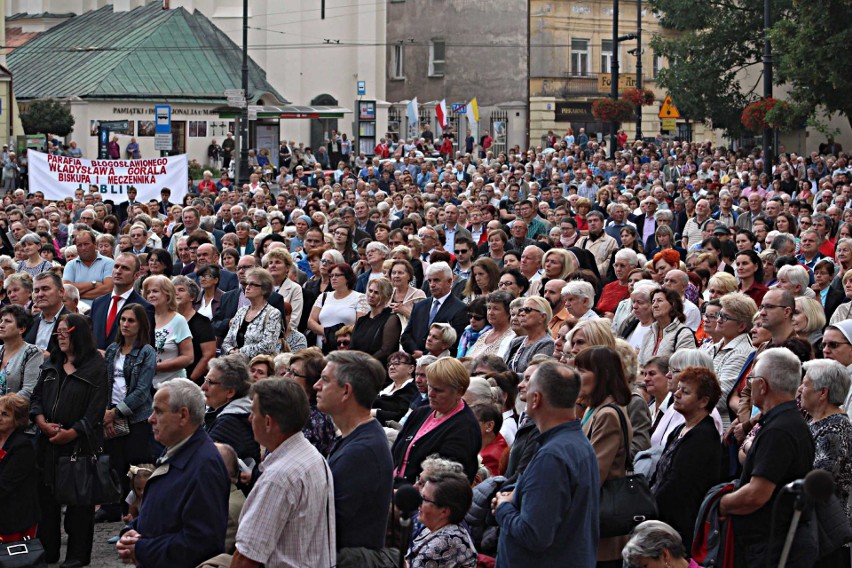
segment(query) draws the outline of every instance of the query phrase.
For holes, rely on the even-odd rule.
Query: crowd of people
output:
[[[675,141],[626,143],[614,157],[583,133],[549,140],[547,147],[430,156],[414,140],[373,159],[348,154],[342,137],[327,149],[337,164],[306,166],[291,149],[274,179],[260,166],[241,187],[228,178],[189,180],[187,198],[177,205],[165,187],[159,200],[139,201],[133,187],[122,202],[104,201],[96,188],[51,203],[38,188],[8,190],[0,214],[0,341],[0,541],[39,537],[50,563],[60,561],[62,517],[68,538],[63,568],[90,564],[95,522],[124,520],[127,525],[115,539],[120,560],[139,566],[396,566],[400,549],[410,566],[694,566],[705,522],[722,526],[736,566],[777,565],[795,506],[786,486],[818,468],[831,473],[844,527],[852,514],[852,388],[852,190],[847,155],[781,153],[768,173],[760,153]],[[69,456],[106,453],[126,500],[88,505],[63,502],[57,465]],[[603,518],[603,493],[633,472],[644,473],[657,517],[615,533]],[[816,539],[820,516],[806,513],[800,521],[786,566],[851,566],[846,539]],[[420,507],[395,506],[393,496],[411,484],[420,494]]]

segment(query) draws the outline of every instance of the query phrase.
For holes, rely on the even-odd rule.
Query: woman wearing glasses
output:
[[[269,272],[261,268],[254,268],[246,272],[245,296],[249,304],[239,308],[231,322],[229,330],[222,344],[222,354],[229,354],[238,352],[250,358],[260,354],[274,355],[281,351],[282,315],[280,311],[271,305],[267,301],[273,290],[273,279]]]
[[[366,313],[361,306],[364,295],[355,291],[356,278],[349,264],[339,263],[331,265],[329,273],[332,291],[323,293],[317,300],[312,309],[308,324],[309,329],[317,335],[317,346],[327,353],[334,349],[335,332],[340,328],[347,325],[354,325],[357,319]]]
[[[313,386],[318,380],[325,365],[325,359],[321,351],[315,347],[310,347],[292,355],[285,373],[284,377],[297,383],[304,389],[307,394],[311,409],[309,419],[302,432],[306,439],[324,456],[328,456],[336,438],[335,427],[331,418],[317,408],[316,391]]]
[[[713,367],[719,380],[722,394],[717,406],[725,428],[736,418],[739,397],[735,388],[739,376],[744,364],[754,351],[750,334],[754,318],[758,311],[757,306],[752,299],[743,294],[731,293],[720,298],[720,307],[715,323],[717,332],[721,337],[710,353],[713,357]]]
[[[411,356],[403,351],[399,351],[388,356],[387,370],[392,382],[381,391],[372,406],[371,414],[385,427],[389,421],[398,421],[407,413],[412,401],[418,394],[418,389],[414,379],[415,361]]]
[[[218,266],[212,265],[205,265],[196,271],[201,291],[193,303],[193,307],[196,312],[212,320],[217,311],[223,292],[219,287],[220,277],[220,271]]]
[[[371,355],[384,365],[388,359],[389,355],[398,351],[400,337],[402,329],[399,317],[393,313],[388,303],[393,293],[393,287],[390,281],[383,277],[369,281],[367,288],[366,298],[370,311],[356,321],[351,336],[350,350],[362,351]]]
[[[37,535],[44,547],[48,564],[59,562],[61,542],[60,526],[62,505],[55,499],[56,466],[58,458],[70,456],[79,448],[81,453],[91,455],[101,446],[103,414],[109,400],[106,365],[99,351],[87,319],[77,314],[68,314],[60,317],[56,327],[58,349],[44,365],[32,397],[30,411],[39,430],[36,441],[40,475],[39,484],[41,518]],[[66,505],[65,526],[68,537],[65,564],[71,566],[83,566],[90,563],[94,532],[94,506]]]
[[[555,343],[548,331],[547,326],[552,317],[552,310],[548,302],[542,297],[536,296],[525,298],[523,307],[518,309],[520,324],[526,335],[513,339],[505,358],[510,370],[517,373],[522,373],[526,368],[530,359],[535,355],[541,353],[549,356],[553,356]]]
[[[244,357],[236,354],[216,358],[212,360],[202,386],[206,401],[207,409],[204,419],[204,429],[215,442],[229,444],[236,452],[251,468],[251,461],[256,462],[260,459],[259,446],[253,436],[251,423],[249,417],[251,410],[251,399],[248,395],[251,384],[249,368]]]
[[[152,385],[156,363],[156,352],[150,344],[150,325],[144,307],[139,304],[125,304],[117,317],[118,329],[115,341],[106,349],[105,356],[109,398],[109,403],[103,417],[104,431],[106,439],[104,448],[110,457],[110,465],[121,481],[123,495],[130,490],[130,481],[126,475],[129,465],[152,462],[156,457],[152,449],[153,436],[151,426],[147,420],[152,411]],[[97,515],[105,520],[116,521],[127,512],[127,504],[103,505]]]

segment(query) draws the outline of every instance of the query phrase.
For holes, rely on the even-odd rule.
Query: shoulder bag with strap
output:
[[[658,513],[656,501],[650,490],[646,477],[641,474],[633,474],[629,463],[630,445],[626,419],[621,409],[616,404],[608,404],[603,407],[609,407],[614,409],[618,415],[624,441],[625,463],[626,476],[605,481],[601,488],[600,495],[600,513],[599,517],[600,537],[604,538],[629,534],[634,527],[645,520],[657,518]]]

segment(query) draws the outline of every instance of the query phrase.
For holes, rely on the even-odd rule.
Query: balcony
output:
[[[565,74],[559,77],[530,77],[530,96],[551,96],[564,99],[583,97],[596,97],[605,96],[610,93],[611,85],[609,80],[610,74],[588,73],[584,75]],[[620,90],[635,88],[636,84],[636,78],[635,73],[621,73],[619,77]],[[644,82],[646,86],[652,86],[654,83],[653,79],[645,78]]]

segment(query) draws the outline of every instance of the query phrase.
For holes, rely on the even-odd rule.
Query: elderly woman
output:
[[[418,301],[426,297],[425,292],[412,285],[415,280],[414,269],[409,261],[404,259],[396,259],[392,261],[390,273],[390,280],[393,286],[393,293],[390,300],[389,305],[393,313],[397,315],[400,319],[401,324],[404,330],[410,316],[413,305]]]
[[[679,294],[673,290],[663,289],[656,289],[651,295],[652,314],[655,320],[649,332],[645,336],[639,351],[639,360],[640,366],[652,357],[672,354],[680,349],[693,348],[697,346],[694,334],[684,323],[683,303]]]
[[[440,475],[431,475],[423,480],[420,489],[422,500],[418,513],[418,520],[426,527],[414,539],[407,554],[408,564],[411,568],[426,568],[432,566],[441,566],[463,568],[475,568],[477,564],[477,553],[468,531],[460,526],[472,503],[472,490],[469,482],[464,475],[456,473],[445,473]]]
[[[238,238],[238,249],[241,255],[249,255],[254,253],[254,241],[250,236],[251,225],[247,222],[242,222],[236,223],[235,232]]]
[[[281,312],[267,302],[273,290],[273,279],[269,272],[261,268],[254,268],[246,272],[245,296],[249,303],[238,309],[231,322],[229,330],[222,344],[222,354],[239,352],[250,358],[260,354],[276,355],[280,350],[280,340],[283,328]]]
[[[651,435],[655,431],[666,410],[670,407],[673,401],[672,393],[668,390],[668,382],[667,377],[669,366],[667,357],[654,357],[645,364],[643,371],[643,379],[647,393],[651,397],[649,401],[648,406],[651,417]]]
[[[795,298],[795,307],[792,320],[794,329],[796,336],[806,341],[813,346],[814,351],[819,359],[822,355],[822,345],[823,329],[826,325],[826,314],[823,309],[822,304],[816,299],[801,297]]]
[[[850,378],[846,367],[836,361],[825,359],[818,359],[803,363],[805,375],[798,392],[802,407],[810,416],[809,427],[816,446],[814,469],[824,469],[831,473],[835,482],[835,491],[843,504],[848,518],[852,518],[849,498],[852,491],[852,426],[847,415],[841,407],[850,389]],[[835,558],[840,558],[844,555],[848,562],[850,548],[842,547]],[[826,562],[825,566],[840,566],[840,563],[828,563],[826,557],[820,560]]]
[[[274,286],[274,291],[281,295],[284,301],[291,305],[291,315],[292,321],[300,322],[304,306],[303,292],[300,286],[289,277],[293,264],[293,260],[290,254],[283,248],[275,248],[264,255],[262,263],[263,268],[267,269],[273,278]]]
[[[637,267],[639,260],[637,253],[630,249],[624,248],[615,252],[611,264],[615,280],[604,286],[596,307],[597,311],[609,319],[613,319],[619,303],[630,296],[628,280],[632,270]]]
[[[331,265],[329,272],[332,291],[321,294],[312,308],[308,325],[309,329],[317,335],[317,346],[322,348],[325,353],[333,350],[334,333],[342,326],[353,325],[357,319],[366,313],[361,306],[364,295],[355,291],[356,278],[350,264],[339,263]]]
[[[288,302],[284,302],[284,341],[289,349],[290,352],[294,353],[308,347],[307,337],[303,334],[296,329],[293,329],[291,325],[292,315],[292,308]]]
[[[632,315],[618,331],[618,335],[627,341],[635,350],[639,351],[646,337],[651,330],[654,319],[651,303],[651,294],[658,289],[656,282],[649,280],[642,280],[633,285],[633,290],[630,297],[632,309]]]
[[[242,459],[251,467],[251,461],[257,462],[260,458],[259,446],[253,436],[251,423],[249,419],[251,411],[251,400],[248,395],[251,384],[248,365],[243,355],[228,355],[211,360],[202,388],[206,399],[207,409],[204,419],[204,429],[215,442],[225,443],[234,448],[238,455]]]
[[[12,304],[0,308],[0,339],[4,343],[0,347],[0,394],[16,393],[25,399],[29,400],[36,385],[44,358],[44,354],[37,346],[25,342],[23,336],[32,324],[33,318],[28,311],[19,305]]]
[[[652,261],[652,277],[657,283],[662,284],[666,274],[673,269],[679,268],[681,261],[681,256],[675,251],[671,249],[665,249],[655,254]]]
[[[779,268],[777,274],[778,282],[777,287],[788,291],[795,297],[803,296],[813,298],[816,294],[809,288],[810,280],[810,276],[807,268],[800,265],[784,265]]]
[[[211,320],[217,312],[223,292],[219,287],[220,277],[220,270],[218,266],[212,265],[204,265],[196,271],[196,274],[201,290],[193,303],[193,307],[197,313]]]
[[[675,529],[663,522],[653,520],[643,522],[633,529],[629,540],[622,550],[622,555],[625,565],[634,566],[663,566],[671,568],[699,568],[698,564],[693,560],[687,558],[688,549]]]
[[[590,283],[583,280],[571,280],[562,288],[562,295],[565,300],[565,307],[571,315],[579,320],[594,319],[600,318],[594,311],[593,308],[595,293],[594,288]]]
[[[35,538],[39,519],[38,474],[36,463],[36,451],[31,438],[24,433],[29,423],[29,401],[18,394],[8,393],[0,396],[0,448],[4,456],[0,461],[0,542],[10,543],[28,538]]]
[[[52,268],[53,263],[47,260],[43,260],[40,254],[41,244],[41,239],[36,233],[28,233],[18,241],[21,245],[22,255],[24,259],[19,261],[17,267],[17,272],[24,272],[34,276]]]
[[[176,276],[173,280],[178,313],[186,319],[191,335],[192,341],[193,359],[191,364],[187,366],[186,370],[188,378],[197,384],[201,384],[208,368],[209,361],[216,356],[217,342],[211,321],[205,316],[195,311],[193,306],[195,300],[200,294],[198,285],[193,280],[186,276]]]
[[[829,319],[829,324],[833,325],[847,319],[852,318],[852,302],[846,302],[837,308]],[[841,281],[846,298],[852,299],[852,268],[842,275]]]
[[[156,372],[152,384],[154,388],[163,382],[172,378],[187,378],[186,369],[193,363],[193,353],[192,334],[185,317],[178,313],[175,287],[167,277],[154,275],[146,279],[143,285],[143,296],[155,309],[155,318],[154,347],[157,354]]]
[[[518,309],[520,324],[526,335],[513,339],[504,359],[511,370],[517,373],[523,372],[532,356],[541,353],[552,356],[554,351],[554,341],[548,330],[547,326],[552,317],[552,310],[548,301],[539,296],[524,298],[524,306]]]
[[[304,388],[310,402],[311,411],[309,419],[302,431],[305,437],[323,456],[327,456],[333,447],[336,437],[334,424],[330,417],[317,409],[316,390],[312,387],[319,379],[325,364],[325,359],[321,351],[315,347],[310,347],[292,355],[284,376],[287,380],[293,380]]]
[[[631,394],[620,359],[614,349],[604,346],[594,346],[582,350],[575,359],[575,364],[580,377],[580,397],[586,408],[582,421],[583,432],[590,441],[597,456],[601,485],[608,480],[624,477],[629,458],[632,427],[628,419],[626,406],[630,402]],[[611,562],[619,558],[620,552],[627,539],[626,535],[599,539],[597,559],[599,564]],[[620,416],[626,422],[628,433],[627,440],[624,439]]]
[[[525,295],[529,289],[530,283],[528,279],[516,268],[504,268],[501,274],[498,285],[499,290],[510,292],[514,297],[519,298]]]
[[[366,298],[370,311],[355,322],[350,349],[362,351],[371,355],[385,365],[389,355],[398,351],[400,337],[402,330],[400,319],[388,305],[393,293],[393,287],[390,281],[383,277],[376,279],[370,280],[367,286]]]
[[[60,315],[56,328],[58,349],[52,353],[50,361],[45,363],[31,399],[30,414],[39,430],[36,443],[39,466],[39,492],[41,515],[37,534],[44,547],[47,563],[57,563],[60,555],[62,505],[57,502],[55,492],[56,468],[59,458],[70,456],[78,451],[85,456],[96,452],[102,438],[101,424],[109,398],[106,366],[86,318],[77,314]],[[94,532],[94,507],[82,505],[65,505],[65,528],[68,535],[65,564],[69,566],[84,566],[90,562]]]
[[[474,262],[471,268],[471,274],[466,283],[463,293],[463,299],[465,303],[469,304],[476,299],[485,297],[490,293],[497,290],[500,277],[500,271],[497,264],[492,260],[488,258],[480,258]]]
[[[702,367],[688,367],[679,374],[677,387],[674,393],[674,410],[683,417],[684,422],[672,431],[666,441],[664,450],[651,481],[651,489],[657,501],[660,518],[678,531],[687,549],[691,548],[696,518],[702,502],[708,490],[720,481],[722,447],[718,431],[710,414],[722,397],[719,382],[712,370]]]
[[[741,293],[731,293],[721,297],[718,301],[720,306],[715,323],[715,329],[720,338],[709,353],[713,358],[713,365],[723,394],[718,403],[718,409],[726,429],[736,415],[738,396],[734,388],[744,363],[754,351],[750,335],[753,320],[759,309],[751,298]]]
[[[471,381],[467,369],[457,360],[448,357],[437,360],[426,368],[429,404],[413,411],[408,417],[392,448],[395,469],[393,474],[398,482],[413,483],[421,472],[421,464],[426,457],[436,454],[461,463],[469,482],[473,482],[478,466],[477,456],[481,448],[481,435],[478,420],[462,398]]]
[[[416,362],[411,356],[403,351],[399,351],[389,355],[387,365],[388,375],[391,379],[391,383],[381,391],[372,406],[371,415],[377,419],[383,426],[387,426],[389,421],[398,422],[407,412],[414,398],[418,396],[418,390],[413,377]]]
[[[511,342],[516,336],[510,325],[510,305],[514,296],[508,292],[501,290],[489,294],[486,299],[486,319],[491,328],[481,334],[467,352],[466,356],[474,358],[486,354],[495,354],[504,358],[509,349]]]

